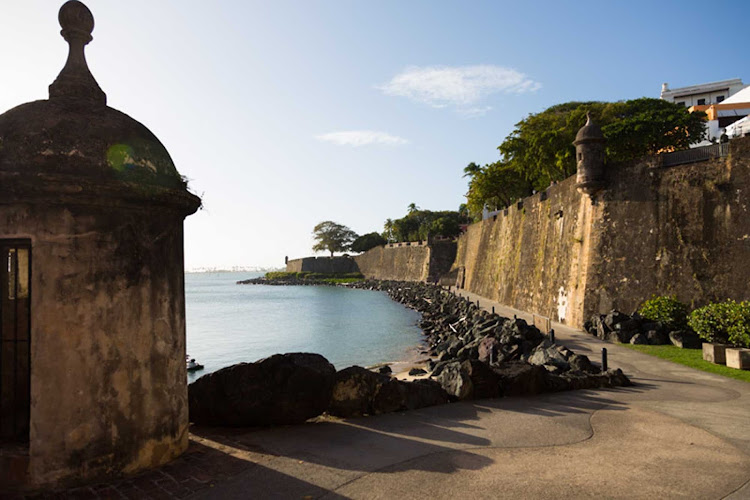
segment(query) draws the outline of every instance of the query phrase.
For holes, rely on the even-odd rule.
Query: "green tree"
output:
[[[312,249],[314,252],[323,251],[330,251],[332,256],[337,252],[342,252],[348,250],[353,241],[359,236],[356,233],[347,227],[331,221],[325,221],[316,225],[313,230],[313,235],[316,242]]]
[[[528,188],[539,190],[545,189],[554,181],[560,181],[576,173],[575,148],[572,144],[579,129],[586,122],[586,112],[591,113],[592,119],[600,126],[607,141],[606,150],[607,160],[611,162],[626,162],[649,154],[686,148],[702,140],[705,134],[705,113],[697,112],[689,113],[684,106],[658,99],[642,98],[611,103],[599,102],[570,102],[553,106],[537,114],[531,114],[525,119],[519,122],[498,148],[501,158],[499,162],[479,168],[473,162],[464,168],[464,176],[469,178],[469,191],[467,195],[467,204],[474,215],[480,212],[485,203],[489,206],[501,206]],[[524,186],[519,177],[529,185]]]
[[[470,162],[464,169],[464,173],[463,177],[472,177],[479,173],[483,169],[479,165],[474,162]]]
[[[384,231],[382,234],[383,238],[390,242],[394,242],[395,240],[393,228],[393,220],[389,218],[384,222]]]
[[[660,99],[641,98],[627,101],[610,103],[605,107],[601,118],[603,122],[602,130],[607,140],[607,158],[612,161],[626,161],[649,154],[654,154],[665,151],[688,149],[691,145],[704,139],[705,135],[705,113],[701,112],[688,113],[684,106],[668,102]]]
[[[386,224],[390,223],[390,241],[415,241],[426,240],[429,235],[433,236],[454,237],[460,233],[460,225],[470,222],[466,216],[456,211],[433,211],[409,208],[409,212],[402,218],[393,220],[389,219]]]
[[[375,247],[387,244],[388,242],[385,238],[376,232],[372,232],[358,237],[351,245],[350,249],[355,252],[365,252]]]
[[[484,206],[487,206],[491,211],[508,206],[515,201],[531,194],[532,190],[532,183],[518,172],[505,163],[497,162],[483,167],[471,177],[467,197],[467,208],[470,214],[476,219],[480,218]]]

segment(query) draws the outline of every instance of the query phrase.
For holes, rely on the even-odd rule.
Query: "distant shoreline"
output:
[[[185,274],[208,274],[231,273],[238,273],[242,272],[255,273],[261,273],[274,272],[282,270],[281,268],[241,268],[223,269],[201,268],[194,268],[196,269],[184,270]]]

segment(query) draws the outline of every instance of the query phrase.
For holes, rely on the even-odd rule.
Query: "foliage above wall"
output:
[[[386,239],[383,236],[376,232],[372,232],[358,237],[351,245],[350,249],[355,252],[365,252],[375,247],[384,245],[388,243]]]
[[[407,216],[395,220],[389,219],[385,222],[383,237],[390,242],[417,241],[426,240],[428,236],[453,238],[459,235],[461,225],[470,222],[466,216],[456,211],[437,211],[423,210],[412,203],[408,208]]]
[[[464,170],[465,176],[469,177],[469,190],[467,194],[467,206],[475,217],[480,214],[485,204],[491,209],[506,207],[514,200],[531,194],[533,190],[544,190],[554,181],[560,181],[576,173],[575,148],[572,144],[578,131],[586,121],[586,113],[590,112],[593,120],[601,127],[606,140],[607,162],[622,162],[663,151],[685,149],[703,139],[705,131],[705,113],[699,112],[689,113],[685,107],[659,99],[641,98],[632,100],[608,103],[602,102],[572,102],[556,105],[536,114],[532,114],[517,124],[515,129],[498,148],[501,157],[499,161],[481,167],[471,162]]]

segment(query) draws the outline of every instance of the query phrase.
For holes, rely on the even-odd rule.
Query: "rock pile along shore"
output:
[[[300,423],[323,412],[342,417],[348,417],[414,409],[461,400],[530,395],[546,392],[632,385],[620,369],[603,372],[585,356],[553,343],[535,327],[520,319],[503,317],[480,309],[477,305],[438,286],[420,283],[385,281],[364,281],[346,286],[363,289],[384,291],[394,300],[422,313],[419,325],[427,337],[431,357],[427,377],[408,382],[396,379],[382,369],[378,372],[355,366],[336,371],[326,359],[318,354],[300,353],[278,354],[253,363],[240,363],[201,377],[189,386],[190,419],[193,423],[220,426],[246,426]]]
[[[698,335],[691,330],[670,328],[668,324],[644,318],[637,313],[630,316],[618,311],[614,310],[605,315],[594,315],[584,325],[584,329],[591,334],[603,340],[618,343],[643,344],[656,345],[672,344],[678,347],[698,349],[702,347],[702,341]]]
[[[471,399],[504,396],[537,394],[542,392],[601,387],[629,386],[631,381],[618,369],[603,372],[586,357],[550,341],[549,337],[521,319],[504,317],[483,310],[474,303],[447,291],[439,286],[421,283],[385,281],[366,281],[349,286],[384,291],[394,300],[420,312],[422,316],[419,325],[427,337],[430,348],[429,354],[435,359],[429,363],[430,377],[438,381],[453,399]]]

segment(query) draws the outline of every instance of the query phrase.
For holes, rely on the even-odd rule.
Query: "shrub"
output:
[[[743,347],[750,347],[750,302],[745,301],[737,303],[733,300],[727,300],[723,302],[709,304],[692,312],[689,319],[689,326],[703,339],[710,342],[730,344]]]
[[[265,278],[269,280],[287,281],[288,280],[311,281],[327,280],[336,279],[351,280],[355,281],[363,279],[365,277],[360,273],[315,273],[307,271],[293,272],[278,271],[276,272],[267,272]]]
[[[662,322],[672,329],[684,329],[687,325],[687,315],[688,309],[686,305],[676,299],[676,296],[654,296],[642,305],[638,311],[641,316],[652,321]]]
[[[300,279],[304,279],[310,272],[293,272],[277,271],[275,272],[267,272],[264,278],[271,280],[277,280]]]

